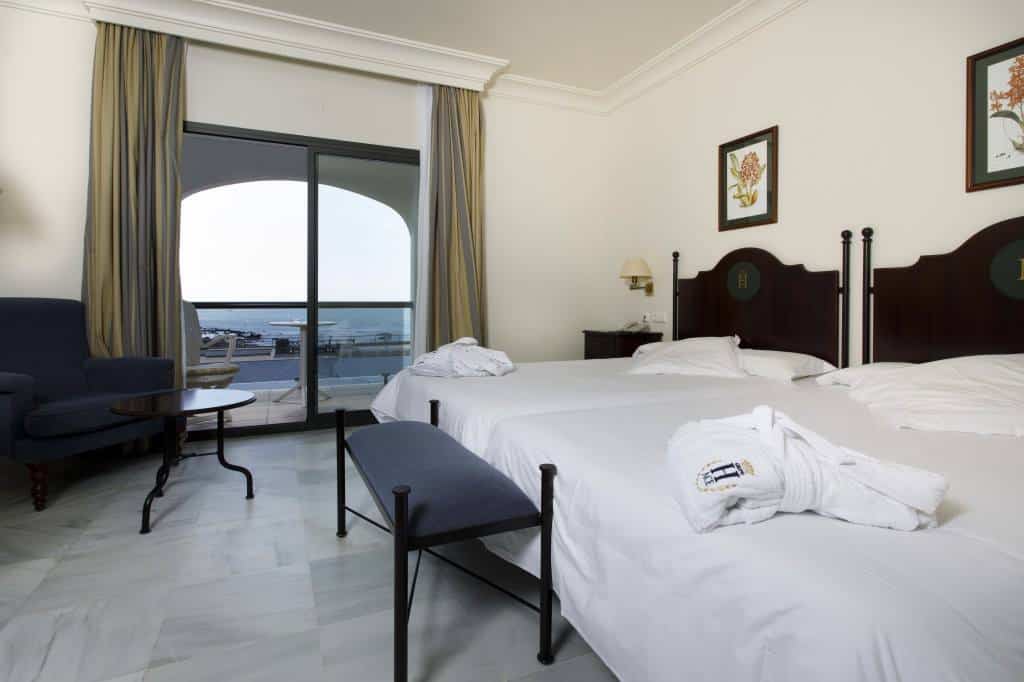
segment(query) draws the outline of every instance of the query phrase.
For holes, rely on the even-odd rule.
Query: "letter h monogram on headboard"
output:
[[[747,289],[749,281],[748,274],[746,270],[740,270],[737,275],[737,287],[740,289]],[[1024,272],[1024,259],[1022,259],[1022,272]],[[1024,278],[1024,274],[1022,274],[1022,278]]]
[[[1020,258],[1019,260],[1020,264],[1020,268],[1019,281],[1024,281],[1024,258]]]

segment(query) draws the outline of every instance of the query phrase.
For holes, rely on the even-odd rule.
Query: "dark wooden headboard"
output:
[[[872,232],[865,232],[865,289],[873,300],[873,320],[869,316],[871,307],[865,306],[864,344],[865,362],[872,358],[877,361],[925,362],[966,355],[1024,353],[1024,216],[994,224],[973,235],[957,249],[947,254],[923,256],[911,266],[874,269],[871,283],[870,253]]]
[[[849,256],[852,233],[846,230],[842,234],[842,270],[811,272],[802,265],[785,265],[769,252],[756,248],[737,249],[724,256],[713,269],[698,273],[693,279],[678,279],[678,252],[673,253],[673,279],[676,284],[673,302],[673,338],[739,335],[743,347],[804,353],[818,357],[838,366],[848,366],[849,311]]]

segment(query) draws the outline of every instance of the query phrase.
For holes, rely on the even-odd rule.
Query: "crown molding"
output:
[[[616,109],[672,78],[690,69],[803,5],[810,0],[742,0],[688,36],[654,57],[604,90],[602,96],[609,111]]]
[[[512,99],[595,114],[603,113],[601,91],[572,86],[559,83],[510,74],[498,76],[485,92],[486,96]]]
[[[609,114],[645,93],[688,70],[808,2],[810,0],[742,0],[672,46],[602,90],[592,90],[508,74],[498,76],[488,90],[489,94],[545,105],[579,110],[595,114]]]
[[[6,8],[45,15],[91,23],[92,21],[85,12],[80,3],[67,0],[58,2],[54,1],[42,4],[38,0],[31,2],[20,0],[0,0],[0,8]]]
[[[434,83],[482,91],[497,72],[507,67],[509,61],[381,34],[290,14],[255,7],[231,0],[85,0],[84,6],[91,19],[177,35],[189,39],[420,82]]]
[[[510,63],[506,60],[475,54],[256,7],[232,0],[84,0],[50,0],[44,3],[21,0],[0,0],[0,6],[77,20],[104,21],[169,33],[195,40],[410,80],[486,91],[487,95],[600,115],[610,113],[782,17],[811,0],[742,0],[697,30],[605,88],[596,90],[510,74],[499,75]]]

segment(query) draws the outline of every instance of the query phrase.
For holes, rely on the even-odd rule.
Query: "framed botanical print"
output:
[[[968,192],[1024,183],[1024,38],[1022,38],[967,58],[967,154],[966,187]]]
[[[777,174],[778,170],[778,127],[776,126],[726,143],[719,146],[719,179],[718,196],[719,230],[723,231],[777,222],[778,196]]]

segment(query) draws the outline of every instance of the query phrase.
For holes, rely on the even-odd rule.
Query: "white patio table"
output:
[[[306,364],[308,360],[308,323],[304,320],[288,320],[286,321],[269,321],[268,325],[279,327],[290,327],[298,329],[300,344],[299,352],[300,370],[299,375],[294,386],[284,393],[273,400],[273,402],[280,402],[297,391],[300,395],[302,404],[306,403],[305,379],[306,373]],[[318,327],[332,326],[337,323],[333,321],[319,321]],[[330,396],[321,390],[319,394],[321,399],[328,399]]]

